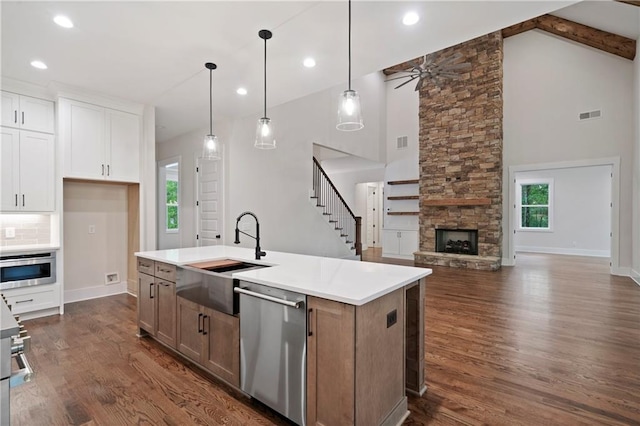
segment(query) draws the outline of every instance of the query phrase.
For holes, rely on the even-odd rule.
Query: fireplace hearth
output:
[[[436,229],[436,244],[435,251],[441,253],[445,253],[471,255],[478,255],[478,230],[460,229]]]

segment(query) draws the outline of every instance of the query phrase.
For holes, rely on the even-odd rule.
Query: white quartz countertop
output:
[[[4,256],[24,254],[39,253],[50,251],[54,251],[59,250],[60,247],[58,245],[46,244],[33,244],[31,245],[2,246],[0,246],[0,255]]]
[[[137,252],[136,256],[180,266],[200,262],[224,259],[239,260],[271,267],[233,273],[232,277],[247,281],[359,306],[369,302],[431,274],[431,269],[313,256],[270,251],[261,260],[255,260],[255,249],[227,246],[208,246],[155,251]]]

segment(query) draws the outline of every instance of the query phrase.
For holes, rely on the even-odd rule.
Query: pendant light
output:
[[[258,120],[254,147],[261,149],[276,149],[276,140],[275,140],[273,124],[267,116],[267,87],[266,68],[267,40],[272,38],[272,31],[262,29],[258,34],[260,38],[264,40],[264,116]]]
[[[212,102],[212,71],[216,69],[217,65],[208,61],[205,66],[210,72],[210,100],[209,104],[210,110],[210,127],[209,134],[205,136],[203,143],[203,154],[202,158],[208,160],[221,160],[222,151],[221,144],[216,135],[213,134],[212,125],[213,121]]]
[[[351,0],[348,1],[348,17],[349,21],[348,26],[348,89],[343,92],[339,99],[337,123],[336,128],[342,131],[354,131],[362,129],[364,126],[361,111],[359,94],[356,91],[351,89]]]

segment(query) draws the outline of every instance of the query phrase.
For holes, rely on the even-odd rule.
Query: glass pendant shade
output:
[[[362,117],[359,94],[353,90],[345,90],[340,97],[338,111],[337,123],[336,128],[342,131],[354,131],[362,129],[364,126]]]
[[[208,160],[220,160],[222,155],[222,148],[217,136],[210,134],[204,137],[203,146],[203,151],[202,158]]]
[[[276,140],[275,140],[273,124],[269,118],[263,117],[258,120],[256,131],[256,135],[254,147],[260,149],[276,149]]]

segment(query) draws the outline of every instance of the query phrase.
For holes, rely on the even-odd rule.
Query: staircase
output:
[[[346,203],[329,178],[315,157],[313,159],[313,192],[311,199],[327,221],[345,242],[356,256],[361,256],[362,252],[361,227],[361,217],[355,215]]]

